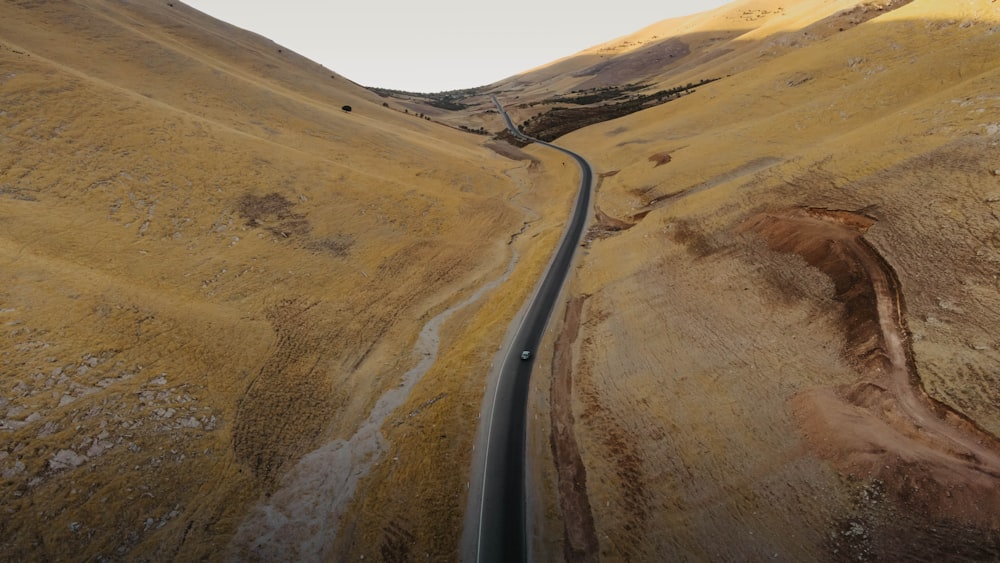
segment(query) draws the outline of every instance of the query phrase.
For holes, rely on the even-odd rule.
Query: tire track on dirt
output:
[[[238,402],[234,421],[233,444],[237,460],[248,465],[265,488],[270,488],[288,461],[299,457],[314,446],[314,442],[324,428],[327,417],[322,415],[334,409],[329,391],[330,377],[324,370],[317,369],[322,359],[321,331],[314,330],[314,320],[310,318],[309,311],[318,304],[295,299],[286,299],[268,309],[266,314],[277,336],[276,349],[261,367]]]

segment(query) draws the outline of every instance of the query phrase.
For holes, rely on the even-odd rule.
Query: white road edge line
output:
[[[489,425],[487,429],[487,438],[484,452],[483,479],[482,477],[478,527],[476,545],[476,559],[477,563],[481,560],[481,545],[482,533],[488,464],[493,424],[495,417],[495,410],[500,384],[506,371],[506,366],[510,358],[510,350],[508,350],[501,367],[494,390],[494,397],[491,406],[489,416]],[[520,333],[537,297],[538,292],[536,288],[516,330],[515,335]]]
[[[487,475],[490,448],[498,391],[505,372],[507,363],[510,359],[510,348],[507,353],[501,365],[501,370],[497,378],[493,399],[490,409],[490,418],[487,433],[486,445],[483,452],[484,458],[480,500],[479,518],[476,541],[476,563],[480,562],[482,556],[481,552],[482,536]],[[537,298],[542,284],[546,278],[560,248],[569,232],[565,232],[555,247],[555,251],[533,291],[531,298],[524,312],[515,334],[520,334],[526,320]],[[498,99],[493,95],[492,99],[503,117],[507,126],[519,137],[560,151],[576,159],[582,158],[560,147],[526,136],[516,127]]]

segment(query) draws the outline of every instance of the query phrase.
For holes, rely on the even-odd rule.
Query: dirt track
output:
[[[793,410],[813,449],[847,475],[879,479],[902,506],[966,526],[993,529],[1000,525],[1000,442],[963,415],[926,395],[917,372],[905,319],[905,306],[900,284],[892,267],[863,237],[875,220],[847,212],[806,209],[755,216],[743,226],[763,236],[773,250],[797,254],[834,280],[836,297],[844,306],[843,324],[847,334],[846,355],[853,361],[861,378],[855,383],[837,388],[813,388],[800,393],[793,401]]]

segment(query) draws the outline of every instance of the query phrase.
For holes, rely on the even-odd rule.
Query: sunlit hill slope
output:
[[[93,0],[24,2],[0,4],[0,510],[0,546],[8,559],[240,560],[457,559],[473,441],[490,361],[558,239],[576,187],[572,161],[535,144],[521,148],[473,131],[502,132],[493,94],[528,132],[551,137],[589,159],[600,177],[589,232],[560,310],[536,356],[530,411],[532,548],[538,560],[920,560],[1000,558],[1000,284],[1000,6],[994,0],[739,0],[713,11],[668,21],[488,86],[441,95],[377,94],[260,36],[220,23],[178,2]]]
[[[1000,557],[1000,469],[999,318],[1000,74],[1000,8],[995,1],[741,0],[710,12],[667,21],[473,92],[452,93],[447,102],[466,105],[465,113],[433,110],[434,117],[499,130],[488,97],[496,94],[523,128],[585,154],[601,177],[592,226],[561,326],[551,331],[552,369],[535,378],[535,482],[544,484],[535,546],[546,560],[903,560]],[[411,522],[421,509],[399,508]]]
[[[592,89],[631,83],[645,86],[620,98],[718,78],[653,108],[567,134],[558,141],[588,156],[602,175],[590,245],[577,276],[562,343],[570,359],[555,365],[553,379],[534,382],[553,411],[538,433],[573,438],[538,442],[555,501],[545,509],[558,516],[543,537],[571,560],[591,556],[640,560],[763,560],[997,558],[1000,554],[1000,484],[999,287],[1000,236],[1000,7],[992,1],[802,2],[739,1],[707,14],[671,21],[498,85],[528,128]]]
[[[409,352],[425,321],[508,268],[510,238],[522,228],[524,210],[509,202],[528,183],[526,166],[482,147],[483,138],[385,108],[378,96],[262,37],[231,27],[175,2],[4,2],[0,7],[0,365],[0,545],[6,558],[23,560],[116,558],[189,559],[221,556],[250,508],[280,486],[280,479],[307,451],[354,433],[384,389],[398,386],[399,376],[414,364]]]

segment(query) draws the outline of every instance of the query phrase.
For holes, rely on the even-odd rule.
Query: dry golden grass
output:
[[[841,474],[809,451],[788,402],[807,388],[831,388],[856,380],[855,364],[843,352],[844,330],[828,279],[796,258],[776,254],[733,229],[755,211],[801,206],[864,211],[878,220],[866,237],[897,271],[905,296],[918,374],[930,394],[996,435],[999,431],[995,375],[1000,344],[993,333],[1000,297],[995,278],[1000,121],[1000,54],[995,47],[1000,31],[1000,13],[990,1],[949,2],[917,0],[890,11],[844,2],[771,3],[739,1],[707,17],[673,21],[654,28],[660,40],[674,34],[692,50],[662,73],[654,66],[647,73],[661,88],[713,76],[726,77],[674,102],[568,135],[559,141],[587,156],[606,177],[596,203],[608,217],[638,223],[618,234],[593,240],[572,292],[588,296],[573,362],[577,429],[602,557],[610,560],[731,559],[858,557],[909,557],[958,552],[993,558],[999,549],[989,531],[888,501],[878,482]],[[539,81],[517,92],[525,103],[568,87],[564,71],[593,65],[590,52],[555,65],[550,81],[537,69]],[[650,31],[627,39],[608,53],[628,57],[649,47]],[[760,18],[736,22],[748,10],[759,10]],[[550,505],[549,531],[561,529]],[[736,39],[720,33],[726,29],[747,31]],[[560,557],[561,546],[547,545],[549,557]],[[553,496],[555,475],[544,477]],[[714,29],[720,40],[705,42]]]
[[[387,560],[405,560],[412,557],[427,557],[433,560],[453,560],[458,558],[458,538],[467,501],[467,469],[471,462],[473,442],[486,381],[494,357],[512,316],[523,304],[561,235],[562,222],[557,219],[569,212],[571,196],[575,195],[575,179],[571,175],[549,175],[544,181],[565,188],[550,201],[540,205],[548,219],[532,229],[515,246],[524,269],[515,273],[507,283],[507,289],[496,293],[473,310],[461,312],[448,322],[443,335],[442,355],[414,390],[407,403],[388,419],[382,431],[393,446],[363,485],[364,493],[355,497],[350,527],[339,539],[336,559],[364,557]],[[551,157],[538,150],[537,157],[550,162]]]
[[[217,559],[252,506],[280,487],[282,477],[303,455],[334,438],[350,437],[380,396],[415,362],[409,352],[424,321],[505,270],[511,257],[506,244],[528,218],[527,204],[558,217],[563,197],[532,192],[545,167],[509,159],[482,145],[484,139],[383,108],[379,97],[271,42],[212,20],[177,2],[133,5],[95,0],[77,3],[11,2],[0,7],[0,307],[4,341],[0,351],[1,497],[7,513],[0,526],[4,554],[13,559],[98,558]],[[491,324],[512,316],[558,225],[529,230],[547,243],[526,250],[511,290],[491,310]],[[443,356],[443,366],[486,363],[482,338]],[[456,374],[467,393],[480,393],[471,373]],[[446,347],[464,333],[445,333]],[[470,333],[491,335],[486,324]]]
[[[470,455],[488,366],[503,334],[557,242],[576,178],[572,162],[538,147],[491,149],[487,140],[383,107],[381,98],[269,41],[207,18],[180,3],[24,2],[0,5],[0,410],[0,496],[8,516],[0,521],[0,546],[11,559],[187,559],[255,556],[234,537],[253,510],[296,488],[301,460],[355,434],[380,400],[418,360],[411,353],[422,325],[503,273],[517,250],[518,264],[503,287],[454,314],[442,328],[438,359],[378,430],[385,447],[359,482],[338,532],[303,548],[329,559],[456,557]],[[563,138],[606,174],[597,200],[605,221],[636,225],[590,242],[570,293],[587,296],[573,356],[576,429],[602,558],[615,560],[817,558],[936,553],[941,528],[965,554],[992,554],[982,532],[915,514],[895,519],[876,482],[854,480],[808,452],[788,404],[801,391],[855,380],[828,279],[797,258],[775,253],[733,228],[756,210],[799,205],[866,211],[878,221],[866,236],[896,270],[906,296],[917,369],[930,393],[994,433],[1000,432],[997,404],[997,203],[1000,199],[999,20],[994,2],[917,0],[891,12],[847,0],[740,0],[716,11],[660,24],[496,86],[508,100],[529,101],[583,87],[640,79],[665,88],[710,77],[726,77],[676,101]],[[543,492],[556,489],[547,449],[547,380],[536,378],[531,442]],[[543,497],[543,555],[560,557],[558,502]],[[441,119],[500,129],[485,97],[468,112]],[[664,65],[650,55],[664,37],[676,60]],[[550,361],[552,330],[536,362]],[[515,122],[537,110],[516,109]]]

